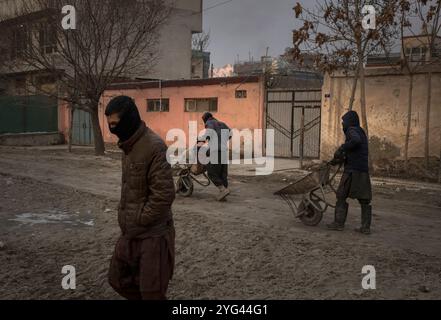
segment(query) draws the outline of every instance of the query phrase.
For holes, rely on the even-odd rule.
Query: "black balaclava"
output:
[[[202,118],[205,124],[209,119],[213,118],[213,116],[210,112],[205,112],[202,117]]]
[[[121,142],[128,140],[137,130],[141,124],[141,120],[138,109],[133,99],[127,96],[119,96],[112,99],[108,104],[105,111],[106,116],[108,116],[115,113],[119,113],[120,120],[118,124],[112,129],[109,124],[109,129],[111,133],[117,135]]]
[[[359,127],[360,125],[359,117],[356,111],[349,111],[345,114],[344,114],[342,118],[343,122],[343,131],[345,132],[351,127]]]

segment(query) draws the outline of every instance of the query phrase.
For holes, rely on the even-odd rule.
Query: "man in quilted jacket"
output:
[[[119,138],[118,146],[122,149],[122,175],[121,196],[118,211],[118,222],[122,233],[116,244],[109,271],[109,283],[120,295],[128,299],[165,300],[169,281],[172,277],[174,266],[174,256],[175,234],[171,207],[175,197],[175,192],[171,167],[166,158],[167,147],[163,140],[156,134],[141,120],[137,107],[132,98],[125,96],[119,96],[112,99],[107,106],[105,111],[110,131]]]

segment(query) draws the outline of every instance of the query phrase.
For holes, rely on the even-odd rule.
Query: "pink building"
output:
[[[164,81],[156,81],[125,83],[114,84],[104,93],[100,106],[100,120],[105,142],[116,142],[116,138],[109,132],[104,115],[104,108],[112,97],[120,95],[126,95],[134,98],[142,118],[148,126],[161,136],[165,141],[168,130],[176,128],[182,129],[188,135],[188,127],[189,121],[198,121],[198,132],[204,128],[201,117],[204,112],[209,111],[217,118],[226,123],[232,128],[240,130],[247,129],[251,130],[264,128],[264,88],[263,83],[259,77],[238,77]]]
[[[109,132],[104,112],[107,104],[114,96],[127,95],[134,99],[138,107],[142,119],[170,145],[175,141],[167,141],[167,135],[171,129],[181,129],[185,134],[187,147],[191,146],[189,127],[190,122],[195,121],[198,127],[197,134],[204,129],[201,117],[204,112],[209,111],[217,118],[225,123],[232,129],[240,130],[249,129],[254,137],[253,146],[255,151],[260,152],[262,146],[265,153],[266,135],[262,136],[262,132],[255,132],[256,129],[272,129],[274,134],[274,156],[279,157],[299,157],[301,153],[306,158],[318,158],[320,150],[321,79],[310,79],[305,75],[300,74],[292,77],[273,77],[265,82],[263,77],[253,76],[183,80],[153,81],[133,81],[125,83],[115,83],[106,90],[101,99],[99,109],[99,118],[105,143],[115,143],[118,139]],[[94,144],[89,114],[76,109],[73,121],[73,144],[87,145]],[[66,136],[70,118],[66,108],[60,107],[60,128]],[[305,129],[302,142],[300,133],[302,114],[304,119]],[[244,140],[241,136],[241,154]]]

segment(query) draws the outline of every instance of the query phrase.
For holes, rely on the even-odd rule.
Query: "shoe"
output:
[[[225,199],[230,193],[229,189],[224,187],[225,186],[221,186],[217,188],[219,188],[219,193],[217,197],[217,201],[221,201],[225,200]]]
[[[354,230],[357,232],[368,235],[371,234],[370,228],[372,216],[372,209],[371,205],[367,204],[362,204],[361,207],[361,227]]]
[[[338,231],[343,231],[346,220],[348,208],[348,204],[345,202],[341,203],[337,202],[337,204],[335,208],[335,218],[333,223],[327,225],[327,228],[331,230]]]

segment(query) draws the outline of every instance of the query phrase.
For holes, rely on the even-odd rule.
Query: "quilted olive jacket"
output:
[[[141,126],[129,140],[118,145],[124,151],[122,159],[122,174],[121,197],[118,210],[118,222],[123,235],[128,238],[145,237],[164,234],[172,224],[172,212],[171,207],[175,197],[175,190],[171,167],[166,158],[167,147],[162,139],[142,122]]]

